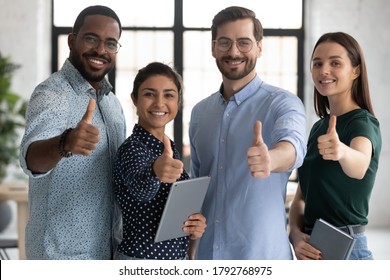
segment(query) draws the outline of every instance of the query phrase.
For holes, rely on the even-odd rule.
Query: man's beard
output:
[[[111,71],[113,69],[114,65],[113,65],[101,74],[95,74],[92,72],[88,72],[85,67],[80,58],[80,56],[78,52],[72,51],[71,53],[72,63],[74,66],[87,81],[92,82],[99,82],[103,80],[107,73]],[[97,53],[95,56],[98,57]]]
[[[216,59],[216,63],[219,70],[223,76],[230,80],[239,80],[247,76],[256,66],[256,61],[247,60],[246,63],[244,70],[240,71],[237,69],[233,69],[225,70],[224,65],[223,63],[220,63],[218,59]],[[221,59],[222,61],[226,59],[226,57]],[[227,59],[232,59],[231,57]]]
[[[105,76],[111,69],[103,74],[96,75],[92,75],[86,71],[82,64],[81,67],[76,67],[80,73],[87,81],[92,82],[99,82],[103,80]]]

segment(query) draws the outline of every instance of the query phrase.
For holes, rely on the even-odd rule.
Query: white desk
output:
[[[14,200],[17,204],[17,220],[18,236],[19,258],[21,260],[26,260],[25,249],[25,227],[26,227],[29,215],[28,200],[28,187],[27,183],[23,183],[17,182],[19,183],[8,183],[0,184],[0,200]]]

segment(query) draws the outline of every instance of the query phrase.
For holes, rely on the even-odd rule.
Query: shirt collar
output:
[[[232,96],[229,101],[231,101],[235,102],[238,106],[242,103],[247,99],[254,95],[261,86],[263,82],[257,74],[256,75],[245,87],[244,87],[239,91]],[[219,90],[221,99],[225,101],[224,97],[223,96],[223,85],[222,83]]]
[[[154,146],[156,148],[154,149],[161,150],[161,152],[164,148],[163,143],[148,131],[138,124],[135,124],[133,130],[133,136],[135,136],[137,137],[148,146]],[[170,140],[172,147],[173,151],[175,151],[175,144],[174,142]],[[148,139],[152,140],[153,144],[154,145],[151,145],[150,141],[148,141]]]

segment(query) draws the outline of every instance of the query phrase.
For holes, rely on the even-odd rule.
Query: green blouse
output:
[[[304,226],[308,227],[312,227],[317,218],[321,218],[337,226],[353,225],[358,224],[364,225],[368,223],[369,200],[374,184],[378,165],[382,142],[380,129],[378,120],[366,110],[361,109],[357,109],[337,117],[337,121],[336,128],[340,141],[349,146],[352,139],[356,137],[361,136],[368,138],[372,144],[372,158],[368,169],[363,179],[359,180],[348,177],[343,171],[338,161],[327,160],[323,160],[317,148],[317,138],[327,132],[329,120],[329,116],[316,122],[312,127],[308,141],[308,145],[307,154],[303,164],[298,170],[300,185],[305,203],[304,218]]]

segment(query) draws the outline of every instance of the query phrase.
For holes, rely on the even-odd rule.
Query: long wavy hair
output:
[[[315,45],[311,58],[312,61],[313,55],[319,44],[326,42],[333,42],[342,46],[346,49],[349,58],[353,67],[360,67],[360,74],[353,82],[351,92],[353,100],[363,109],[365,109],[375,116],[371,101],[369,89],[366,65],[363,53],[361,48],[357,41],[350,35],[342,32],[335,32],[333,33],[328,33],[324,34],[320,37]],[[316,114],[321,118],[323,118],[329,115],[329,102],[327,97],[320,94],[314,85],[314,106]]]

